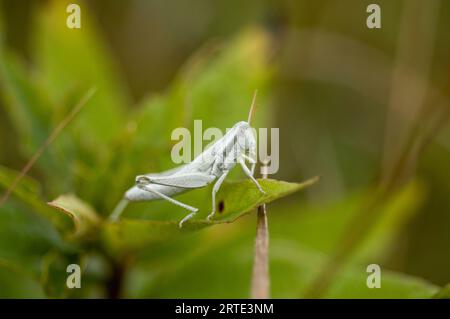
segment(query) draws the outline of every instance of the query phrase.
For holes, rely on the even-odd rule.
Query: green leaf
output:
[[[269,179],[258,179],[259,182],[266,194],[263,194],[259,191],[251,180],[245,180],[240,182],[228,183],[224,185],[216,199],[219,207],[213,222],[232,222],[247,213],[255,209],[262,204],[271,202],[277,199],[301,190],[314,184],[320,179],[315,177],[302,183],[291,183]]]
[[[96,33],[92,19],[89,14],[89,6],[82,5],[82,29],[71,29],[66,26],[67,13],[66,8],[70,1],[52,1],[41,7],[32,37],[33,47],[33,54],[48,90],[55,101],[62,103],[68,94],[80,97],[92,88],[96,88],[97,92],[81,114],[73,130],[83,144],[96,152],[97,156],[106,156],[108,144],[123,125],[124,106],[128,105],[128,95],[116,72],[114,63],[108,53],[101,37]]]
[[[24,261],[31,262],[26,266],[31,273],[34,267],[37,267],[37,264],[33,264],[35,260],[41,256],[53,247],[63,249],[65,246],[57,232],[52,228],[50,223],[36,214],[31,213],[19,206],[8,203],[0,208],[0,239],[2,244],[0,246],[0,259],[13,262],[21,267],[25,267]]]
[[[40,186],[38,182],[28,176],[24,176],[13,190],[13,194],[15,194],[19,197],[25,200],[27,196],[34,195],[38,194],[40,190]],[[0,165],[0,187],[6,189],[10,187],[15,179],[16,179],[20,173],[16,171]]]
[[[20,139],[20,143],[15,142],[25,159],[31,158],[46,141],[50,133],[69,111],[59,109],[55,111],[55,105],[42,81],[34,70],[29,70],[28,66],[17,56],[7,50],[0,50],[0,85],[2,92],[1,98],[6,111]],[[63,185],[72,181],[72,177],[75,173],[72,168],[73,162],[74,145],[73,141],[66,131],[70,129],[70,124],[55,141],[48,145],[35,165],[45,177],[43,186],[49,191],[62,192]],[[81,95],[74,97],[74,102],[67,103],[73,108]],[[64,183],[58,177],[65,174]]]
[[[73,295],[79,289],[69,289],[66,284],[69,273],[67,271],[67,265],[74,264],[80,265],[81,263],[79,255],[71,254],[62,254],[56,251],[52,250],[42,257],[41,268],[42,270],[40,280],[42,286],[47,296],[54,298],[66,298]]]
[[[12,296],[33,297],[41,296],[43,292],[39,287],[40,286],[42,271],[42,262],[49,251],[59,254],[71,254],[77,251],[75,247],[64,242],[60,235],[45,218],[33,213],[30,209],[19,204],[15,201],[7,201],[0,209],[0,287],[2,287],[0,295],[11,298]]]
[[[128,220],[124,219],[114,223],[108,223],[104,225],[103,234],[103,239],[107,247],[112,251],[116,253],[125,253],[135,252],[149,245],[164,242],[178,237],[183,234],[198,230],[212,225],[224,223],[231,223],[240,217],[254,210],[259,206],[283,197],[312,185],[318,181],[318,178],[314,178],[302,183],[291,183],[267,179],[261,179],[258,181],[267,194],[261,194],[254,184],[248,180],[239,182],[229,183],[224,183],[220,193],[217,198],[217,203],[224,208],[222,212],[218,212],[218,217],[211,221],[195,219],[189,220],[185,223],[181,229],[178,227],[179,220],[165,221],[133,220]]]
[[[74,236],[77,237],[89,236],[93,234],[99,225],[101,221],[94,209],[88,204],[83,201],[72,194],[68,194],[60,196],[47,204],[57,209],[66,214],[73,220],[75,229]]]
[[[37,84],[26,70],[23,62],[13,54],[5,50],[0,50],[0,74],[3,102],[10,117],[21,137],[21,141],[26,145],[26,151],[29,153],[37,148],[47,136],[49,120],[48,113],[48,107],[51,103],[49,99],[39,89]]]
[[[433,296],[433,298],[438,299],[450,299],[450,283],[446,285],[439,291]]]
[[[52,121],[49,112],[51,109],[52,102],[47,95],[42,89],[40,83],[27,71],[23,62],[13,54],[5,50],[0,50],[0,83],[2,103],[5,107],[6,112],[19,136],[21,141],[18,145],[19,149],[26,157],[30,157],[42,145],[49,134]],[[63,163],[57,160],[55,151],[51,148],[42,154],[42,159],[36,164],[48,173],[50,178],[54,174],[63,171]]]
[[[0,285],[3,289],[0,289],[0,298],[5,299],[37,298],[45,298],[45,294],[37,279],[22,271],[18,271],[9,267],[4,265],[0,259]]]
[[[51,222],[58,230],[63,231],[67,229],[67,220],[59,214],[55,214],[53,210],[48,207],[43,200],[39,197],[40,193],[40,183],[25,175],[13,190],[8,201],[12,201],[18,199],[22,204],[26,204],[33,212],[38,214]],[[10,186],[19,174],[17,171],[1,166],[0,167],[0,189],[5,192]]]

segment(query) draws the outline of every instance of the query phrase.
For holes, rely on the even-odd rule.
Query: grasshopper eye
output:
[[[147,185],[151,183],[150,179],[146,176],[145,175],[141,175],[136,177],[136,184],[142,186]]]

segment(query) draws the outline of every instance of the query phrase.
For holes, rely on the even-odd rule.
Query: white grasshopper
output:
[[[163,199],[191,211],[188,215],[183,218],[179,223],[180,229],[184,222],[192,218],[199,209],[183,203],[172,198],[172,196],[185,192],[189,190],[204,187],[216,180],[212,190],[212,210],[206,219],[210,220],[215,215],[215,196],[230,170],[239,162],[244,172],[256,185],[260,192],[265,193],[253,175],[256,163],[256,140],[251,127],[250,123],[256,99],[256,91],[255,91],[247,122],[241,121],[237,123],[221,138],[194,159],[192,162],[170,170],[159,173],[155,173],[137,176],[135,186],[129,189],[122,200],[111,215],[111,220],[116,220],[119,216],[129,201],[149,201]],[[247,159],[251,164],[250,170],[245,163]]]

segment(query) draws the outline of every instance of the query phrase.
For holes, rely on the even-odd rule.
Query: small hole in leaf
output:
[[[221,213],[223,212],[225,207],[224,202],[222,199],[218,204],[218,212]]]

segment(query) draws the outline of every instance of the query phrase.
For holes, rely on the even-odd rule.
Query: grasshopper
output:
[[[195,216],[199,209],[173,199],[172,196],[183,193],[190,190],[204,187],[215,181],[212,191],[212,211],[207,217],[208,222],[214,216],[216,204],[215,197],[227,175],[238,162],[245,173],[253,182],[261,193],[266,193],[253,176],[256,163],[256,141],[250,123],[256,100],[256,90],[252,102],[247,122],[241,121],[237,123],[221,138],[211,145],[191,162],[167,171],[136,176],[135,185],[126,192],[123,198],[111,215],[112,221],[117,219],[129,201],[150,201],[163,199],[191,211],[179,223],[180,229],[185,222]],[[249,169],[245,163],[246,159],[252,164]]]

